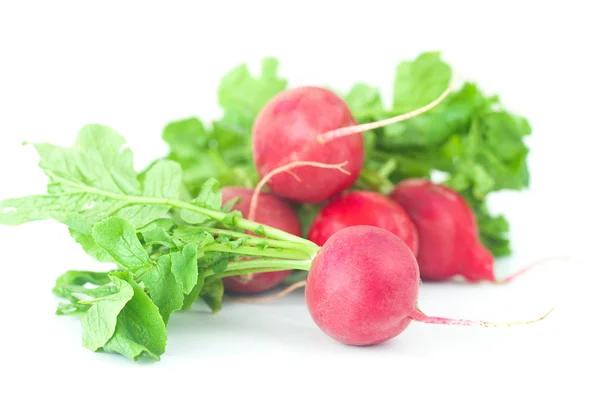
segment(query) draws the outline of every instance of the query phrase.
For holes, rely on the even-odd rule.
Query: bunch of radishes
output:
[[[271,193],[235,187],[227,187],[222,190],[224,203],[237,197],[242,200],[234,207],[249,219],[301,236],[301,224],[290,203],[325,204],[310,227],[308,238],[321,247],[314,258],[306,280],[306,301],[312,318],[324,332],[341,342],[356,345],[374,344],[393,338],[404,330],[412,320],[437,323],[489,326],[493,323],[426,317],[417,307],[417,297],[420,280],[445,280],[459,275],[472,282],[484,280],[495,281],[493,256],[479,241],[477,222],[469,205],[458,193],[445,186],[423,179],[408,179],[397,183],[389,196],[375,192],[351,190],[360,174],[365,158],[362,131],[373,128],[373,124],[358,126],[347,104],[334,92],[320,87],[301,87],[283,91],[270,100],[259,114],[253,126],[252,145],[254,165]],[[224,278],[225,289],[234,293],[259,293],[271,289],[285,280],[292,271],[276,271]],[[447,91],[432,103],[412,113],[376,123],[380,126],[408,118],[431,109],[444,98]]]

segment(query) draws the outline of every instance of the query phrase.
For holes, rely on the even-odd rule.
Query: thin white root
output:
[[[536,266],[549,262],[559,260],[569,261],[570,257],[566,255],[558,256],[550,257],[538,260],[533,262],[521,269],[505,278],[495,281],[495,283],[501,284],[505,284],[509,283],[518,277],[522,275],[532,269]]]
[[[228,296],[229,299],[240,302],[247,303],[265,303],[276,299],[284,296],[294,291],[295,290],[306,286],[306,281],[304,280],[295,283],[278,292],[274,294],[269,296],[259,297],[234,297]]]
[[[451,81],[449,85],[440,96],[427,105],[406,113],[386,119],[360,125],[356,125],[335,129],[324,133],[317,136],[317,141],[322,144],[337,138],[355,134],[389,125],[410,119],[426,112],[434,108],[440,103],[449,95],[456,85],[460,76],[457,74]]]
[[[337,164],[330,164],[308,161],[295,161],[280,167],[276,168],[263,177],[254,190],[252,197],[247,220],[254,221],[255,216],[258,203],[258,197],[264,185],[277,174],[284,172],[292,174],[296,180],[300,181],[299,177],[290,170],[297,167],[305,166],[309,166],[328,169],[336,169],[345,174],[350,176],[350,172],[343,168],[348,163],[347,161]]]
[[[470,326],[493,327],[509,327],[521,325],[529,325],[543,320],[554,310],[554,306],[542,316],[531,320],[523,321],[494,322],[477,320],[457,319],[442,317],[434,317],[426,315],[424,313],[417,309],[410,315],[410,318],[415,321],[433,324],[451,325]]]

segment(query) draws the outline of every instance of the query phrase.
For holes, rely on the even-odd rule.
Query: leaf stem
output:
[[[175,199],[152,197],[148,197],[109,192],[90,186],[65,179],[47,170],[46,174],[55,181],[58,181],[72,187],[81,189],[85,192],[108,198],[116,199],[131,204],[156,204],[169,206],[174,208],[192,211],[209,217],[217,221],[222,222],[229,214],[213,210]],[[315,245],[306,239],[293,235],[281,230],[241,218],[233,218],[233,225],[244,230],[257,231],[263,231],[265,235],[270,238],[308,245]]]
[[[319,250],[319,246],[311,242],[310,245],[302,243],[294,243],[287,241],[272,239],[250,235],[242,232],[232,231],[224,229],[205,227],[201,227],[198,231],[207,232],[216,235],[228,236],[234,238],[241,238],[245,239],[244,244],[254,246],[265,244],[268,247],[287,249],[294,249],[305,252],[310,255]]]
[[[274,260],[254,260],[238,261],[229,263],[227,269],[223,273],[217,274],[210,268],[205,270],[204,277],[215,275],[222,277],[266,272],[281,271],[293,269],[309,271],[311,264],[310,260]]]
[[[226,244],[212,243],[200,248],[198,252],[204,252],[211,251],[222,252],[252,256],[257,256],[279,258],[291,260],[311,260],[314,255],[293,249],[274,249],[268,248],[262,249],[255,247],[242,245],[234,248]]]
[[[378,172],[374,170],[365,167],[361,172],[360,177],[372,190],[379,192],[387,196],[394,188],[392,182]]]

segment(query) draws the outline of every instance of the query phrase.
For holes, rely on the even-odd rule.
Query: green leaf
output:
[[[91,304],[79,302],[83,298],[102,298],[114,294],[118,291],[117,287],[113,285],[108,272],[100,272],[71,270],[66,272],[57,279],[52,292],[56,295],[69,300],[69,303],[62,302],[58,304],[56,314],[63,315],[85,312],[91,308]]]
[[[57,278],[55,285],[55,287],[71,285],[75,285],[82,286],[88,283],[96,285],[104,285],[112,282],[108,272],[85,271],[75,270],[71,270],[66,272],[62,275]]]
[[[201,291],[204,284],[204,269],[198,268],[198,272],[197,281],[195,285],[192,289],[189,294],[185,295],[184,302],[182,309],[185,310],[189,310],[195,302],[199,296]]]
[[[72,237],[80,244],[84,251],[95,259],[102,262],[114,262],[114,260],[107,251],[97,245],[92,236],[92,230],[93,226],[80,214],[74,213],[69,215],[66,222]]]
[[[186,244],[181,251],[171,253],[170,255],[172,267],[171,268],[176,281],[182,288],[184,294],[189,294],[197,282],[198,277],[197,254],[197,245],[193,244]]]
[[[384,107],[379,90],[364,83],[360,83],[353,86],[346,96],[344,96],[347,104],[354,115],[363,116],[373,116],[384,112]]]
[[[141,278],[144,285],[148,290],[151,299],[158,309],[164,321],[165,325],[167,324],[171,314],[182,308],[184,296],[181,286],[177,281],[175,276],[172,271],[172,261],[170,253],[160,257],[157,261],[156,265],[145,271]]]
[[[164,218],[160,218],[143,227],[138,229],[138,234],[146,245],[162,245],[170,248],[179,246],[174,240],[170,232],[178,225],[172,219]]]
[[[215,241],[214,237],[209,233],[205,231],[203,227],[185,226],[179,226],[173,233],[174,237],[187,243],[191,243],[195,244],[200,247],[207,245]]]
[[[125,147],[125,139],[111,128],[100,125],[87,125],[79,133],[75,145],[69,148],[60,147],[45,143],[34,145],[40,157],[39,164],[49,178],[48,194],[0,201],[0,224],[16,225],[32,221],[52,218],[65,224],[73,213],[78,213],[90,226],[109,216],[116,216],[127,219],[134,227],[142,226],[164,214],[170,208],[163,204],[142,204],[132,199],[143,194],[142,187],[133,166],[133,157],[131,151]],[[153,192],[156,187],[172,188],[178,177],[166,172],[174,170],[172,166],[161,163],[156,170],[147,172],[154,177],[148,191]],[[89,238],[84,238],[84,230],[74,230],[76,239],[88,244]]]
[[[231,254],[229,253],[211,251],[209,252],[199,254],[201,256],[198,260],[199,266],[203,268],[211,268],[215,274],[220,274],[226,270],[230,260]]]
[[[216,179],[210,177],[202,186],[200,193],[192,202],[192,204],[217,211],[220,211],[222,199],[219,183]],[[200,224],[210,219],[203,215],[187,210],[182,210],[180,214],[181,218],[186,222],[192,224]]]
[[[234,124],[250,129],[255,119],[259,112],[263,107],[273,96],[282,91],[287,87],[287,80],[278,77],[277,73],[279,62],[275,59],[270,57],[263,59],[261,73],[259,77],[253,77],[250,72],[246,64],[239,65],[224,76],[218,88],[218,98],[220,106],[225,110],[225,121],[235,121]]]
[[[126,305],[134,297],[134,290],[128,280],[126,273],[111,276],[111,279],[119,291],[114,294],[98,299],[84,315],[81,320],[83,337],[82,341],[84,346],[92,351],[96,351],[107,343],[114,333],[117,322],[117,318]]]
[[[108,253],[118,264],[134,273],[151,267],[152,263],[145,250],[137,237],[134,227],[124,219],[115,217],[111,217],[93,226],[92,235],[96,243]]]
[[[442,61],[440,52],[428,52],[420,54],[414,61],[401,62],[397,67],[394,85],[394,109],[398,114],[408,112],[423,106],[429,103],[435,99],[448,87],[452,74],[450,66]]]
[[[214,276],[210,276],[204,280],[204,284],[200,293],[200,296],[206,303],[209,306],[213,313],[220,311],[222,307],[222,301],[224,293],[224,288],[223,284],[222,279],[218,278]]]
[[[143,188],[143,195],[149,197],[170,198],[174,199],[178,198],[180,191],[182,178],[180,165],[175,162],[167,160],[159,160],[147,171],[142,182]],[[168,211],[168,207],[167,207],[164,212]]]
[[[137,360],[141,356],[146,354],[157,361],[165,351],[167,337],[165,324],[158,309],[140,286],[133,281],[133,277],[127,272],[114,273],[115,277],[127,282],[133,291],[133,295],[118,315],[113,335],[102,348],[107,352],[119,353],[133,360]]]
[[[230,212],[221,220],[221,224],[227,228],[231,229],[235,229],[235,220],[238,218],[243,218],[243,214],[239,211],[235,210]]]
[[[204,181],[212,177],[216,177],[229,171],[229,167],[225,162],[217,147],[215,142],[215,138],[212,133],[207,131],[201,121],[196,118],[189,118],[169,123],[165,128],[163,132],[163,139],[170,145],[170,152],[167,158],[179,163],[183,171],[183,182],[192,195],[196,194]]]
[[[170,247],[177,247],[171,236],[163,227],[157,227],[153,230],[149,230],[140,233],[145,244],[148,245],[160,245]]]

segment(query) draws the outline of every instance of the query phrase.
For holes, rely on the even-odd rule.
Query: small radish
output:
[[[261,205],[255,211],[254,221],[263,224],[280,229],[287,232],[298,236],[301,235],[301,225],[292,207],[282,200],[271,194],[261,192],[259,200]],[[223,279],[224,286],[227,291],[235,293],[259,293],[269,290],[283,281],[291,274],[291,270],[277,271],[227,277]],[[239,211],[244,215],[248,215],[253,190],[240,187],[223,187],[221,190],[223,204],[231,200],[239,197],[240,201],[232,208]]]
[[[321,209],[311,226],[308,235],[308,239],[321,246],[336,232],[348,226],[363,225],[375,226],[390,231],[403,240],[416,256],[418,249],[418,238],[415,225],[402,207],[386,196],[379,193],[366,191],[351,191],[334,200]]]
[[[421,278],[425,280],[446,280],[459,275],[472,282],[483,281],[497,281],[494,274],[494,257],[480,242],[476,218],[469,205],[460,194],[443,185],[434,183],[425,179],[406,179],[399,183],[389,196],[401,205],[408,213],[416,226],[419,238],[419,252],[417,257]]]
[[[261,110],[254,123],[252,135],[252,148],[254,164],[261,178],[278,168],[296,161],[307,161],[332,165],[344,162],[349,175],[341,176],[337,171],[319,169],[309,166],[300,167],[292,174],[278,174],[270,177],[269,187],[273,193],[296,202],[307,203],[320,203],[351,187],[358,178],[364,162],[364,144],[362,132],[405,120],[426,112],[436,106],[451,92],[455,79],[437,99],[425,106],[406,114],[396,116],[388,119],[362,125],[356,125],[356,121],[345,101],[331,90],[310,86],[300,87],[286,90],[273,97]]]
[[[433,317],[427,316],[416,307],[420,281],[419,267],[411,250],[400,238],[384,229],[370,226],[353,226],[342,229],[331,236],[313,260],[308,274],[306,288],[306,302],[311,317],[321,330],[334,339],[345,344],[362,346],[380,343],[395,337],[407,328],[412,320],[427,323],[454,325],[505,326],[531,323],[545,318],[549,313],[534,321],[500,323]]]
[[[259,114],[253,127],[253,158],[260,177],[264,176],[274,169],[294,161],[306,160],[328,164],[337,164],[347,161],[346,168],[350,174],[342,175],[332,170],[318,170],[311,166],[299,167],[294,172],[299,180],[287,174],[282,174],[272,177],[269,187],[274,193],[294,201],[306,203],[319,203],[348,188],[355,182],[359,175],[364,161],[364,145],[362,135],[351,135],[334,140],[325,145],[318,142],[317,137],[322,133],[341,127],[357,125],[345,101],[332,91],[316,87],[300,87],[282,92],[265,105]]]

